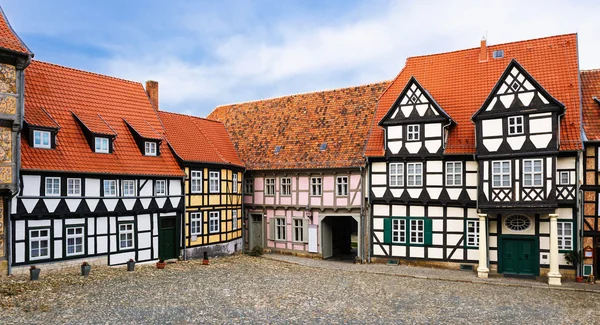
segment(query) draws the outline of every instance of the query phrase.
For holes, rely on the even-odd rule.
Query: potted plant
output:
[[[205,265],[209,265],[209,261],[207,252],[204,252],[203,255],[203,259],[202,264]]]
[[[577,273],[576,280],[578,282],[583,282],[583,278],[580,274],[580,266],[582,259],[582,252],[580,251],[573,250],[564,254],[565,260],[570,264],[576,266],[576,275]]]
[[[135,261],[132,259],[130,259],[127,263],[127,271],[134,271],[135,269]]]
[[[30,279],[31,281],[35,281],[39,279],[39,274],[40,276],[41,269],[37,268],[35,265],[31,265],[30,270]]]
[[[166,262],[162,259],[160,259],[156,264],[157,269],[164,269],[166,266]]]
[[[84,261],[81,266],[81,275],[85,277],[88,277],[90,273],[91,269],[91,265],[87,262]]]

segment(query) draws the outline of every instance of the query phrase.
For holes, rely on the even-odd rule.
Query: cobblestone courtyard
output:
[[[295,265],[266,259],[243,256],[214,259],[210,266],[202,266],[198,261],[169,264],[165,270],[157,270],[151,266],[140,267],[133,273],[125,272],[124,268],[95,267],[89,279],[83,279],[74,268],[61,273],[43,274],[40,281],[31,283],[24,277],[0,278],[0,323],[41,323],[45,324],[68,323],[169,323],[178,324],[211,323],[277,323],[294,324],[321,323],[371,323],[531,323],[542,324],[594,323],[600,321],[600,294],[592,293],[551,290],[546,288],[526,288],[420,279]]]

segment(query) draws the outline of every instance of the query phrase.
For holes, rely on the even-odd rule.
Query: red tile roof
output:
[[[27,124],[31,126],[35,126],[55,129],[59,129],[60,125],[48,114],[48,112],[41,107],[30,107],[24,119]]]
[[[177,176],[184,176],[177,161],[167,146],[166,141],[161,143],[161,156],[143,156],[123,118],[142,124],[146,122],[155,130],[164,133],[161,123],[147,96],[142,84],[38,61],[32,61],[25,74],[25,119],[39,121],[39,109],[43,108],[61,126],[57,136],[57,149],[47,149],[33,148],[23,139],[22,144],[22,170],[34,170],[115,174]],[[114,152],[110,154],[94,153],[90,148],[82,130],[73,113],[80,117],[84,116],[85,123],[93,123],[92,129],[98,131],[114,130],[116,137],[114,141]]]
[[[384,156],[384,139],[383,130],[377,124],[389,110],[410,78],[415,77],[457,124],[451,129],[445,154],[471,154],[475,152],[474,125],[470,118],[482,105],[512,59],[516,59],[549,94],[565,105],[566,113],[561,122],[561,150],[577,150],[581,148],[579,113],[580,109],[577,34],[569,34],[531,40],[496,45],[487,47],[488,61],[479,62],[480,47],[476,48],[446,53],[414,57],[408,58],[403,69],[379,99],[365,152],[366,156]],[[495,59],[491,56],[494,50],[504,50],[504,58]]]
[[[596,141],[600,141],[600,69],[588,70],[581,71],[582,94],[583,114],[583,126],[587,140]]]
[[[293,95],[238,104],[217,107],[208,117],[223,122],[230,134],[243,162],[248,169],[255,170],[326,168],[356,167],[365,165],[362,154],[369,126],[372,121],[376,99],[389,84],[389,81],[341,89]],[[328,147],[324,150],[319,150],[323,142]],[[275,152],[276,146],[280,146],[280,152]]]
[[[175,152],[183,161],[192,162],[223,164],[229,164],[237,166],[244,166],[238,155],[223,123],[216,121],[181,114],[159,111],[159,116],[163,123],[166,133],[167,140]]]
[[[100,134],[112,136],[116,136],[116,132],[109,126],[107,122],[103,119],[101,115],[95,112],[88,112],[84,111],[74,112],[72,111],[73,114],[81,123],[85,125],[89,131],[96,134]]]
[[[152,126],[148,121],[139,119],[125,119],[124,117],[125,122],[132,128],[142,137],[146,139],[151,139],[160,140],[164,137],[156,130]]]
[[[1,7],[0,8],[0,47],[8,50],[22,54],[29,55],[33,56],[33,54],[27,47],[24,43],[13,30]]]

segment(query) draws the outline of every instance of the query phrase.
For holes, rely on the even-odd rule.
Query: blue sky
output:
[[[35,54],[36,59],[141,82],[150,79],[160,81],[160,109],[205,116],[218,105],[318,90],[337,88],[391,79],[401,70],[407,57],[476,47],[483,36],[487,35],[488,43],[493,44],[574,32],[579,33],[580,66],[584,69],[600,68],[600,28],[597,22],[600,1],[576,1],[559,0],[537,1],[512,0],[494,1],[393,1],[389,0],[355,1],[280,0],[266,1],[168,1],[148,0],[142,1],[4,0],[2,6],[13,27]]]

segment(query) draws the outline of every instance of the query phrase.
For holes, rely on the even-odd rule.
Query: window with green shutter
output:
[[[407,217],[397,218],[399,217],[393,217],[384,219],[384,244],[395,244],[420,246],[425,245],[425,246],[432,245],[432,219],[420,217],[419,218]]]

